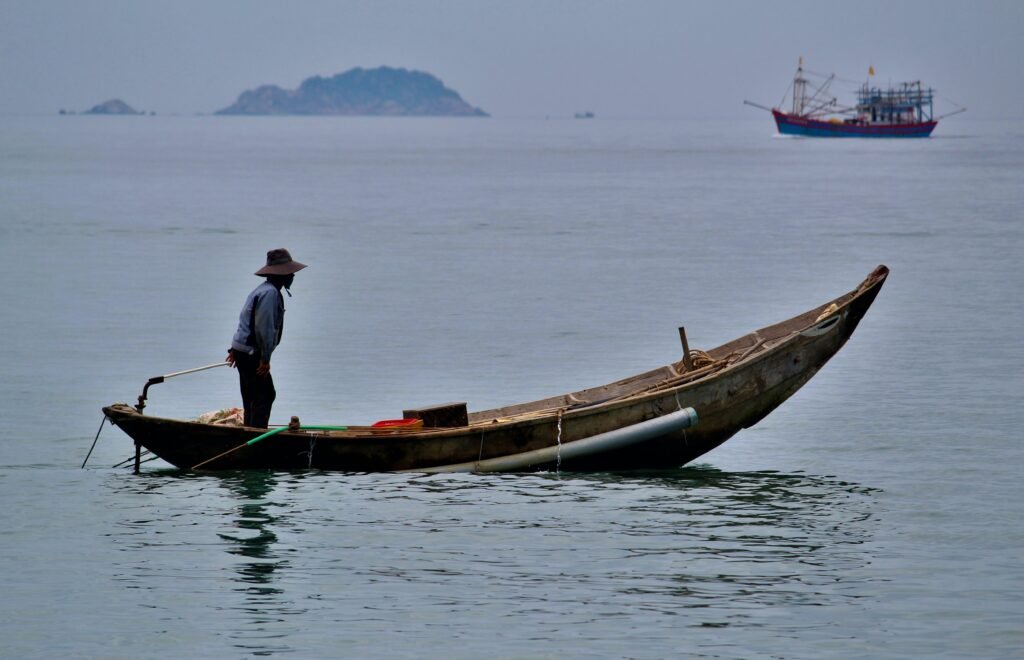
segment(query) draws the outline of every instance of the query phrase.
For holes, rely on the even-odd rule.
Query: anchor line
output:
[[[476,453],[476,464],[477,468],[472,471],[474,472],[479,472],[480,461],[483,460],[483,429],[480,429],[480,447]]]
[[[678,388],[674,393],[677,406],[677,411],[681,411],[683,409],[680,402]],[[688,447],[688,443],[687,430],[685,427],[682,429],[683,433],[684,447]]]
[[[562,445],[561,441],[562,431],[562,419],[565,408],[560,408],[558,414],[556,443],[557,441],[558,449],[556,456],[556,474],[560,472],[561,460],[561,451]]]
[[[310,434],[310,441],[308,453],[307,452],[308,458],[307,469],[312,469],[313,455],[314,449],[316,444],[316,440],[319,434]]]
[[[108,421],[109,417],[105,414],[104,414],[93,442],[82,464],[81,468],[84,469],[86,464],[90,457],[95,447],[101,432],[104,426],[104,423]],[[113,424],[112,419],[110,424]]]

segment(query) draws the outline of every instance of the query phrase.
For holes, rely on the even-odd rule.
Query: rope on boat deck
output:
[[[695,370],[712,365],[717,361],[706,352],[698,349],[691,349],[690,353],[691,355],[691,360]]]
[[[685,369],[680,373],[637,392],[630,393],[620,398],[628,398],[632,396],[653,393],[669,388],[676,387],[692,380],[702,379],[745,359],[756,352],[762,350],[769,340],[762,338],[756,331],[753,335],[755,341],[752,345],[744,349],[734,351],[717,360],[704,351],[696,349],[691,350],[692,363],[695,368],[691,371]]]

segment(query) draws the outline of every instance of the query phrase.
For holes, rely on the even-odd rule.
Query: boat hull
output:
[[[937,124],[937,121],[903,124],[887,124],[857,125],[816,120],[789,114],[774,110],[772,112],[780,134],[816,137],[856,137],[879,138],[916,138],[929,137]]]
[[[190,469],[209,459],[203,470],[254,469],[295,470],[313,469],[358,472],[421,470],[520,455],[583,440],[693,408],[700,420],[695,426],[674,428],[638,443],[596,453],[564,452],[573,458],[537,461],[526,468],[592,471],[679,467],[714,449],[741,430],[757,423],[805,384],[845,344],[872,303],[888,275],[888,269],[881,265],[856,289],[800,315],[743,336],[708,352],[711,365],[688,370],[678,362],[603,386],[515,406],[471,413],[468,426],[383,433],[357,428],[344,431],[286,430],[247,447],[246,443],[265,432],[261,429],[212,425],[143,415],[124,403],[103,408],[108,418],[144,448],[179,468]]]

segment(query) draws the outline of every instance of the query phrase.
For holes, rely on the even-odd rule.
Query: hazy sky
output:
[[[242,90],[269,83],[292,89],[310,75],[332,75],[354,67],[396,66],[424,70],[436,75],[470,102],[498,117],[562,116],[589,109],[603,117],[752,117],[757,111],[742,105],[744,97],[774,106],[781,99],[801,54],[808,69],[860,80],[874,64],[877,82],[922,80],[981,119],[1024,117],[1024,3],[1013,0],[762,1],[450,0],[288,0],[0,0],[0,114],[51,114],[62,108],[81,110],[118,97],[139,109],[168,113],[212,112],[231,104]],[[842,100],[849,100],[853,84],[841,83],[832,88]]]

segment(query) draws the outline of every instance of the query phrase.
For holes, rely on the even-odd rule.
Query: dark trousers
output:
[[[240,388],[244,412],[244,425],[259,428],[267,428],[271,412],[272,405],[276,397],[276,392],[271,374],[260,376],[256,373],[259,362],[258,358],[236,350],[232,350],[239,376]]]

